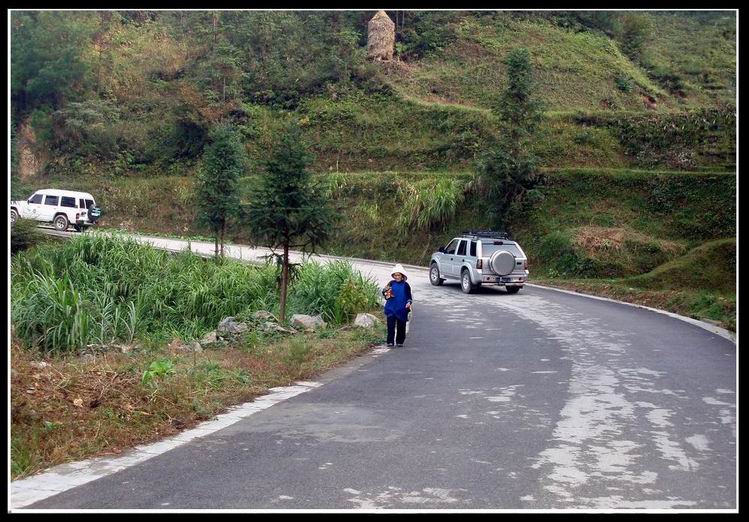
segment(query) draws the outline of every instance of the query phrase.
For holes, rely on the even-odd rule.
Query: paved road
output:
[[[376,357],[365,357],[322,377],[324,385],[283,402],[224,429],[119,472],[40,501],[30,508],[214,508],[285,509],[351,508],[444,509],[736,509],[736,344],[698,327],[654,312],[528,286],[515,296],[496,289],[482,289],[475,295],[464,295],[456,283],[432,288],[424,270],[409,273],[416,305],[407,345]],[[357,261],[359,269],[385,283],[389,268]],[[244,249],[243,260],[264,252]]]

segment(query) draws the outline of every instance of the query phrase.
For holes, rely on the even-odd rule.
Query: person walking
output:
[[[406,336],[406,327],[412,303],[412,295],[410,286],[407,282],[407,276],[401,264],[396,264],[392,271],[391,277],[393,278],[382,291],[382,295],[386,298],[384,313],[387,319],[387,346],[391,347],[395,346],[402,347]]]

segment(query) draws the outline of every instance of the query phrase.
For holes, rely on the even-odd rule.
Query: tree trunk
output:
[[[221,257],[224,257],[224,239],[225,233],[226,223],[222,223],[220,235],[220,251]]]
[[[215,237],[214,235],[215,243],[215,257],[218,258],[219,254],[219,236],[218,231],[215,231]]]
[[[284,249],[282,267],[280,297],[280,318],[281,322],[285,322],[286,301],[288,282],[289,251],[289,245],[288,240],[285,240],[284,245]]]

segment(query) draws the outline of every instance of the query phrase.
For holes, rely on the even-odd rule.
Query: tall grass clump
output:
[[[359,312],[375,309],[379,304],[378,284],[354,270],[351,264],[343,261],[337,261],[326,265],[313,262],[305,263],[298,272],[297,276],[292,285],[289,298],[290,306],[294,313],[319,314],[328,322],[339,325],[350,321]]]
[[[459,206],[465,200],[465,183],[459,180],[442,178],[438,180],[435,185],[434,180],[424,180],[414,184],[406,183],[401,184],[399,188],[399,196],[402,201],[402,210],[398,220],[399,228],[414,231],[429,231],[435,228],[443,229],[450,220],[454,217]]]
[[[194,340],[214,328],[226,316],[244,317],[259,309],[278,312],[278,269],[275,265],[251,266],[231,260],[218,261],[205,259],[187,251],[176,254],[158,250],[130,239],[87,234],[59,245],[42,245],[19,254],[12,260],[11,315],[17,334],[26,344],[50,353],[60,353],[92,345],[134,341],[137,337],[163,341],[176,337]],[[373,308],[377,303],[376,285],[362,277],[346,264],[335,264],[323,267],[310,262],[299,270],[299,280],[292,287],[293,309],[301,313],[320,313],[331,323],[340,324],[350,319],[356,312]]]

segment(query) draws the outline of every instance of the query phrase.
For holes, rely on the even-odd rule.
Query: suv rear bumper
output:
[[[527,277],[519,275],[502,276],[480,275],[480,282],[484,284],[523,284],[527,281]]]

